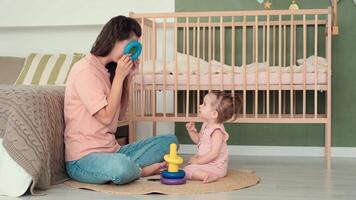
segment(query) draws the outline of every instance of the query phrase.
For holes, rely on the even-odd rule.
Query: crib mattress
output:
[[[278,85],[280,81],[282,85],[288,85],[303,85],[304,83],[308,85],[314,85],[315,83],[318,85],[327,85],[327,73],[323,72],[313,73],[315,72],[307,73],[296,73],[282,72],[281,74],[277,73],[270,73],[269,78],[267,72],[258,72],[258,74],[256,77],[256,73],[247,73],[246,77],[241,73],[235,73],[233,78],[233,74],[211,74],[211,76],[208,74],[199,74],[201,75],[193,74],[188,75],[186,74],[181,74],[177,75],[171,74],[163,75],[165,74],[143,74],[143,80],[142,78],[142,74],[137,74],[135,78],[135,83],[139,84],[143,83],[145,85],[151,85],[154,83],[157,85],[162,85],[166,82],[166,85],[174,85],[176,81],[178,85],[187,85],[189,79],[189,85],[209,85],[210,83],[213,85],[220,85],[222,80],[224,85],[244,85],[245,81],[247,85],[255,85],[258,79],[258,85],[267,85],[268,81],[270,85]]]

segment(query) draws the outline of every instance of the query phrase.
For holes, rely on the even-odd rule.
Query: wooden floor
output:
[[[180,196],[166,195],[144,195],[122,196],[69,188],[63,185],[58,185],[47,191],[45,196],[25,196],[20,199],[47,200],[53,200],[72,199],[79,200],[98,199],[102,200],[127,199],[168,199],[201,200],[226,200],[224,199],[239,200],[245,199],[252,200],[266,199],[275,200],[313,199],[335,199],[339,200],[344,199],[356,200],[356,158],[332,158],[332,169],[328,172],[324,167],[323,158],[299,157],[256,157],[230,156],[230,168],[239,169],[248,169],[253,170],[261,177],[261,182],[257,185],[250,188],[229,192],[212,194],[198,195],[184,195]],[[0,196],[0,200],[18,199],[20,198],[12,198]]]

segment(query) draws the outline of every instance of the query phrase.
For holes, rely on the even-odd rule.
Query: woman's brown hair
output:
[[[106,23],[101,31],[92,47],[90,53],[96,56],[104,57],[108,55],[112,50],[116,42],[125,40],[129,38],[134,34],[138,37],[141,37],[141,28],[137,21],[131,18],[120,15],[112,18]],[[115,75],[116,67],[117,63],[113,62],[106,64],[106,66],[110,74],[111,83]]]
[[[90,52],[95,55],[103,57],[108,55],[110,53],[114,46],[117,41],[122,41],[127,39],[134,34],[138,37],[141,37],[141,28],[137,21],[131,18],[123,16],[120,15],[112,18],[106,23],[97,38]]]

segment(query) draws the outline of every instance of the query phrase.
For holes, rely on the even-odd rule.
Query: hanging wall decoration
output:
[[[272,3],[268,0],[266,0],[264,3],[264,8],[267,9],[271,9]]]
[[[292,0],[292,2],[290,6],[289,5],[289,10],[298,10],[299,8],[300,7],[296,4],[295,0]]]

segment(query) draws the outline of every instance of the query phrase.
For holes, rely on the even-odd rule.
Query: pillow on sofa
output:
[[[14,83],[19,75],[24,64],[25,58],[17,57],[0,57],[0,84],[14,84]]]
[[[0,195],[12,196],[13,197],[18,197],[22,195],[26,192],[30,185],[32,181],[32,177],[17,163],[12,159],[5,149],[2,144],[2,138],[0,138],[0,178],[1,176],[0,183]]]
[[[15,84],[20,85],[51,85],[64,86],[69,72],[74,63],[81,59],[85,55],[81,54],[42,54],[32,53],[27,56],[25,61],[24,66],[19,76],[15,83]]]

